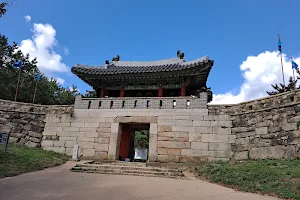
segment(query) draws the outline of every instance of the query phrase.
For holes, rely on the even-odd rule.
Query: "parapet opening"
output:
[[[91,105],[91,101],[89,101],[88,104],[88,109],[90,109]]]
[[[176,106],[176,100],[173,100],[173,108],[177,107]]]
[[[100,108],[102,103],[100,100],[98,106]]]
[[[122,104],[122,108],[126,107],[125,106],[125,101],[123,101]]]
[[[160,102],[160,109],[163,105],[163,103],[161,99]]]
[[[110,104],[110,108],[114,107],[113,106],[113,101],[111,101]]]

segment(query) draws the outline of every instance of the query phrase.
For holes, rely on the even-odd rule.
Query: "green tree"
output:
[[[6,1],[2,2],[0,4],[0,17],[1,17],[5,14],[7,10],[8,2]]]
[[[0,98],[8,100],[14,100],[15,93],[17,82],[19,69],[16,69],[12,67],[14,63],[21,59],[22,63],[21,74],[20,80],[18,97],[17,100],[19,101],[31,103],[33,99],[34,90],[36,83],[36,74],[40,73],[37,67],[37,59],[30,60],[29,54],[25,55],[18,49],[18,46],[15,42],[11,45],[9,45],[8,40],[5,36],[0,34],[0,88],[1,86],[0,94]],[[75,95],[77,95],[78,91],[77,87],[73,85],[71,89],[63,87],[57,83],[57,81],[52,78],[50,80],[42,74],[40,79],[38,82],[38,86],[36,96],[35,103],[44,104],[51,104],[66,105],[73,104],[75,100]]]
[[[295,81],[293,77],[290,77],[289,79],[289,83],[284,88],[284,85],[280,83],[280,84],[271,85],[275,91],[267,91],[267,94],[271,95],[275,95],[281,93],[294,90],[297,89],[299,89],[299,87],[297,87],[297,81],[299,78],[297,75],[295,78]],[[296,71],[299,76],[300,72],[298,68]]]

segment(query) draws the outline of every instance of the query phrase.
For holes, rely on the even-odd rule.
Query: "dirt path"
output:
[[[167,200],[180,200],[185,199],[192,200],[194,199],[201,200],[259,200],[257,199],[268,200],[272,200],[276,198],[247,193],[238,192],[221,186],[198,180],[177,180],[161,178],[138,177],[128,176],[107,175],[80,173],[69,172],[69,169],[75,164],[70,162],[62,166],[41,171],[22,175],[15,177],[0,179],[0,200],[55,200],[57,199],[64,200],[142,200],[158,199]]]

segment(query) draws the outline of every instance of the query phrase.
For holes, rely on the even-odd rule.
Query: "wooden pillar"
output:
[[[104,87],[101,87],[100,98],[103,98],[105,95],[105,91]]]
[[[158,97],[163,97],[163,89],[161,83],[159,86],[158,93]]]
[[[183,83],[181,87],[181,95],[182,97],[186,96],[186,85]]]
[[[120,97],[124,97],[125,96],[125,92],[124,87],[121,87],[120,92]]]

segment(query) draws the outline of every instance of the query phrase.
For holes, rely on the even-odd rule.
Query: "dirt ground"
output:
[[[69,169],[76,164],[69,162],[62,166],[48,169],[36,172],[8,178],[0,179],[0,199],[7,200],[96,200],[148,200],[152,199],[173,200],[179,200],[186,199],[191,200],[195,199],[200,200],[271,200],[276,198],[247,193],[239,192],[217,185],[198,180],[178,180],[163,178],[156,178],[129,176],[107,175],[69,172]]]

